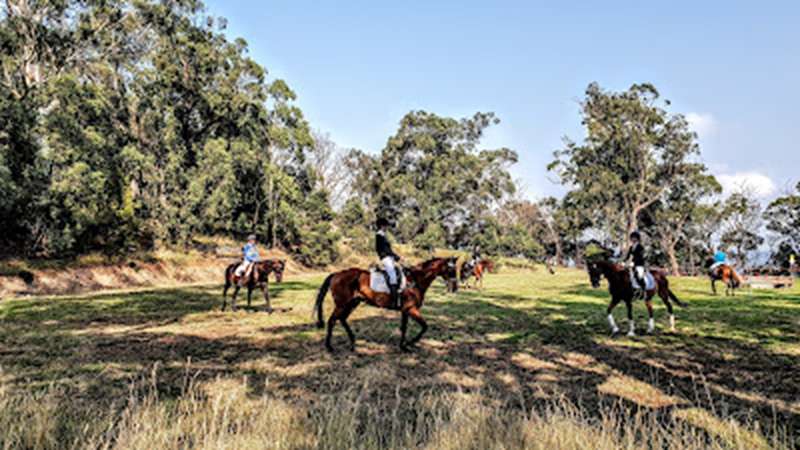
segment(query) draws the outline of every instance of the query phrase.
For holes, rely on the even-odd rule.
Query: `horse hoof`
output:
[[[265,310],[268,314],[272,314],[274,313],[274,309],[270,308]]]
[[[636,334],[633,332],[629,332],[628,334],[627,332],[627,337],[631,338],[636,337]]]
[[[612,329],[611,334],[612,337],[619,335],[620,331],[618,328],[614,328],[616,329]]]

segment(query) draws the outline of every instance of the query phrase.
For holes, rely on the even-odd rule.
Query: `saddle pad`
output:
[[[650,271],[646,271],[645,276],[645,280],[646,290],[651,290],[655,289],[655,279]],[[636,289],[641,289],[636,279],[635,275],[631,272],[631,282],[632,286]]]
[[[371,268],[370,271],[370,289],[376,292],[383,293],[390,293],[389,287],[385,277],[385,272]],[[407,285],[405,277],[402,270],[400,272],[401,277],[400,282],[400,290],[401,292],[406,289]]]

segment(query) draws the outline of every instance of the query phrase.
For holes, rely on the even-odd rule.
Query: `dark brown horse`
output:
[[[468,288],[470,280],[474,277],[476,286],[483,288],[483,279],[484,275],[487,271],[491,272],[494,271],[494,265],[492,261],[488,259],[482,259],[475,263],[467,261],[462,265],[460,278],[465,288]]]
[[[362,301],[370,305],[381,308],[397,309],[392,303],[389,293],[374,292],[370,287],[370,272],[357,268],[352,268],[331,274],[325,279],[316,299],[315,308],[318,329],[326,326],[323,317],[323,302],[329,289],[335,302],[335,309],[328,320],[325,347],[332,352],[331,338],[333,329],[337,321],[341,322],[348,335],[351,350],[355,348],[355,336],[346,319]],[[442,277],[454,292],[457,288],[457,277],[456,258],[434,258],[405,271],[408,286],[401,294],[401,349],[407,350],[409,345],[414,345],[420,340],[427,329],[427,324],[420,312],[426,292],[436,278]],[[409,317],[415,320],[421,327],[419,334],[406,343],[406,333]]]
[[[630,271],[622,265],[605,260],[592,261],[586,263],[592,286],[596,288],[600,286],[600,280],[603,275],[608,280],[611,297],[611,301],[607,309],[608,319],[613,335],[619,334],[619,329],[614,320],[612,310],[622,301],[626,303],[629,328],[628,336],[635,336],[632,306],[634,295]],[[650,271],[655,281],[655,288],[645,291],[645,302],[649,313],[648,328],[648,333],[652,333],[655,328],[652,299],[657,292],[668,309],[670,320],[670,331],[675,332],[675,319],[671,301],[682,307],[686,307],[686,304],[680,301],[669,288],[669,282],[663,271],[657,270]]]
[[[261,288],[266,304],[266,311],[272,313],[268,284],[269,280],[268,277],[270,273],[274,273],[276,282],[281,283],[286,264],[284,260],[264,260],[254,263],[247,280],[243,283],[247,288],[247,306],[251,307],[251,301],[252,291],[257,287]],[[240,282],[240,277],[236,275],[236,269],[241,263],[230,264],[225,271],[225,284],[223,292],[223,300],[222,311],[226,310],[227,302],[227,292],[232,285],[235,286],[231,301],[231,310],[236,312],[237,308],[236,304],[238,294],[241,287]]]
[[[722,281],[726,287],[726,296],[730,295],[735,297],[735,289],[739,288],[743,282],[742,278],[738,274],[729,264],[721,264],[711,269],[712,264],[709,264],[709,277],[711,281],[712,294],[717,295],[716,281]]]

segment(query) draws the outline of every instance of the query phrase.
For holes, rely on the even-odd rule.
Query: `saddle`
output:
[[[370,290],[381,293],[390,293],[388,279],[388,275],[384,269],[376,265],[370,266]],[[404,268],[398,266],[398,273],[400,277],[399,290],[401,292],[408,288],[408,283]]]
[[[655,280],[652,274],[649,270],[646,269],[644,279],[645,277],[645,290],[652,290],[656,288]],[[634,289],[642,289],[638,282],[633,270],[630,270],[630,276],[631,284]]]

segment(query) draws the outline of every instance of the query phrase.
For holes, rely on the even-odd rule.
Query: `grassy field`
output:
[[[260,298],[249,310],[222,313],[219,285],[106,293],[81,296],[0,301],[0,448],[509,448],[797,448],[800,441],[800,290],[741,292],[736,298],[711,297],[707,280],[673,279],[673,290],[690,308],[677,311],[677,334],[666,333],[667,318],[662,304],[656,308],[658,332],[651,336],[610,338],[605,318],[608,291],[590,289],[586,273],[564,270],[552,276],[542,269],[533,272],[508,270],[488,276],[485,290],[445,294],[441,284],[435,284],[422,311],[431,328],[415,352],[400,352],[397,313],[359,307],[350,321],[358,338],[356,352],[347,351],[345,331],[337,326],[334,343],[340,350],[332,356],[323,350],[323,333],[312,326],[312,303],[323,275],[292,277],[272,287],[274,314],[264,314]],[[646,310],[641,302],[634,307],[639,332],[645,331]],[[617,320],[624,329],[624,306],[616,309]]]

